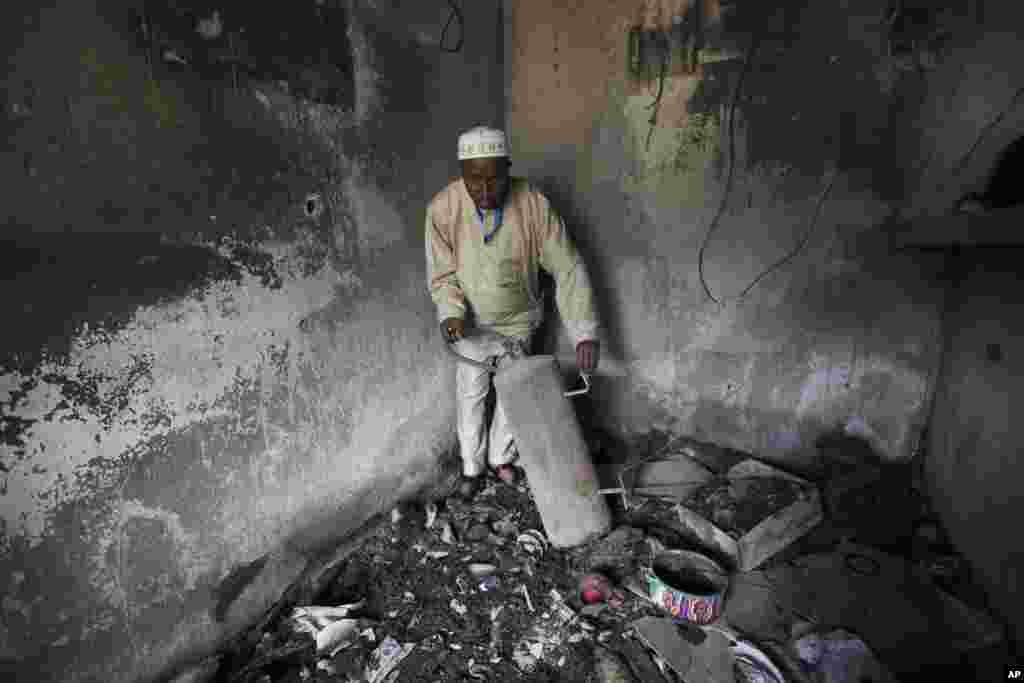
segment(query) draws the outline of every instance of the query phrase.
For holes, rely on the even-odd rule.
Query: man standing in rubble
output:
[[[526,357],[533,336],[543,321],[544,309],[539,283],[539,268],[556,278],[556,305],[574,344],[579,372],[590,373],[597,368],[599,349],[593,294],[586,268],[563,223],[546,197],[525,179],[510,176],[506,136],[499,130],[476,126],[459,137],[458,147],[461,175],[433,198],[427,210],[425,233],[429,293],[438,310],[441,334],[460,354],[482,363]],[[458,440],[463,466],[459,495],[469,499],[479,491],[488,461],[501,481],[514,484],[518,476],[513,463],[518,456],[500,401],[496,402],[492,424],[486,425],[485,402],[493,381],[486,369],[458,362],[456,374]]]

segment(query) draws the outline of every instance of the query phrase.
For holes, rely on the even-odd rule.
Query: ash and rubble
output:
[[[830,671],[858,671],[877,681],[906,681],[951,662],[975,661],[998,651],[1004,642],[999,626],[989,618],[966,565],[949,545],[904,467],[894,475],[877,462],[855,462],[854,447],[826,444],[820,470],[797,475],[772,468],[743,453],[664,434],[646,438],[647,450],[626,464],[598,465],[615,521],[612,532],[581,547],[551,548],[526,481],[511,486],[494,479],[469,503],[454,496],[457,475],[424,499],[397,507],[330,571],[331,579],[302,605],[283,599],[268,619],[242,636],[208,666],[205,680],[238,682],[319,681],[667,681],[830,681]],[[690,625],[650,599],[642,572],[665,549],[690,549],[714,558],[731,571],[722,617],[707,626]],[[580,579],[598,574],[616,589],[602,599],[585,601]],[[722,540],[718,546],[691,523],[698,518]],[[773,520],[791,535],[757,534]],[[787,514],[801,514],[810,524],[784,524]],[[871,608],[885,605],[889,619],[878,620]],[[743,553],[756,556],[756,567],[744,566]],[[934,662],[920,659],[930,645]]]

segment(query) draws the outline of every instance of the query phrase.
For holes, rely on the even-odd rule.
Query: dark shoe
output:
[[[463,476],[458,487],[457,492],[458,497],[466,501],[471,500],[481,490],[483,482],[483,477],[469,477]]]

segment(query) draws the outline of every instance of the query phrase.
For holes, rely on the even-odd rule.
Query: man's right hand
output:
[[[465,329],[463,320],[459,318],[448,318],[440,323],[441,334],[445,341],[450,343],[464,338]]]

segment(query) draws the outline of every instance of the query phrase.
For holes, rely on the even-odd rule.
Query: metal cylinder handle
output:
[[[569,391],[564,394],[567,397],[571,397],[585,394],[589,392],[590,388],[589,375],[586,373],[580,372],[580,376],[582,379],[584,384],[584,388],[572,391]]]
[[[443,345],[448,353],[453,356],[459,361],[467,364],[472,365],[492,374],[498,373],[497,358],[492,359],[491,363],[480,362],[469,358],[457,352],[452,344],[444,340]],[[591,387],[588,374],[581,372],[580,375],[584,384],[584,388],[572,391],[565,392],[563,396],[572,397],[588,393]]]

